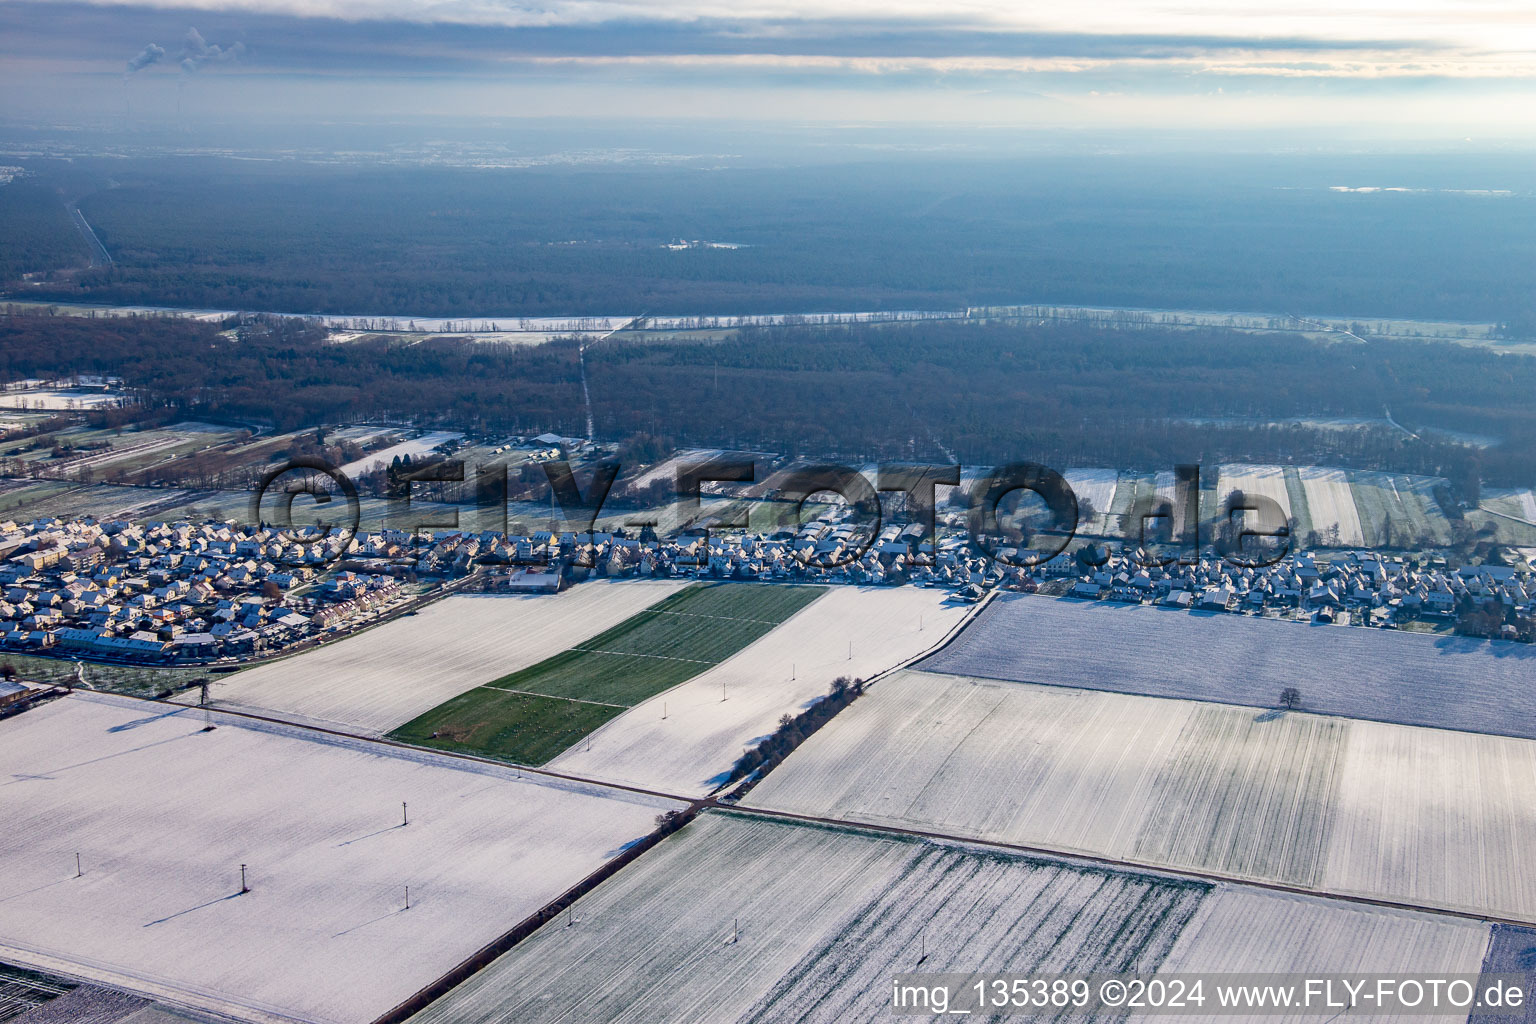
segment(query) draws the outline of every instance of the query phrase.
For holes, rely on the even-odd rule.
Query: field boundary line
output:
[[[493,689],[499,691],[554,700],[566,701],[597,706],[628,710],[634,705],[626,705],[594,701],[578,698],[539,693],[532,691],[495,686],[494,684],[482,684],[480,688]]]
[[[688,805],[699,803],[701,798],[656,790],[628,784],[591,778],[479,755],[410,743],[385,736],[370,736],[355,732],[296,722],[250,711],[208,706],[179,704],[168,699],[110,691],[90,691],[81,692],[157,705],[185,712],[211,710],[216,714],[239,718],[298,731],[307,731],[334,738],[394,748],[418,754],[424,754],[465,761],[525,774],[538,776]]]
[[[852,829],[956,844],[981,846],[1029,855],[1053,861],[1077,862],[1131,872],[1213,883],[1223,883],[1294,895],[1481,922],[1504,924],[1528,928],[1536,926],[1536,920],[1505,917],[1494,914],[1379,898],[1320,888],[1311,889],[1280,882],[1259,880],[1213,871],[1202,871],[1005,841],[970,837],[909,827],[817,816],[759,806],[726,804],[712,798],[704,802],[706,807],[831,827]]]
[[[576,647],[569,647],[566,651],[575,651],[585,653],[602,654],[615,656],[648,658],[714,666],[721,663],[717,661],[708,661],[671,656],[620,651],[605,650],[596,648]]]
[[[659,615],[670,615],[682,617],[691,617],[736,622],[743,622],[776,626],[788,620],[769,620],[722,615],[717,615],[660,609],[653,607],[644,610],[636,615],[651,613]]]

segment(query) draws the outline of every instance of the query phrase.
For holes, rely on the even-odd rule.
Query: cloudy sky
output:
[[[188,115],[303,117],[489,115],[837,120],[1194,129],[1326,126],[1439,138],[1473,136],[1519,140],[1536,125],[1536,5],[1529,0],[1272,2],[1190,0],[1029,3],[1006,0],[546,0],[153,0],[149,2],[0,0],[0,115],[10,119],[110,116],[128,103],[150,116],[183,107]]]

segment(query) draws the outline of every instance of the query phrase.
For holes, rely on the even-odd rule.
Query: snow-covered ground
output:
[[[830,1022],[884,1020],[890,1016],[891,978],[909,972],[1115,973],[1120,972],[1477,972],[1488,940],[1487,924],[1435,917],[1032,858],[955,844],[913,841],[847,830],[709,812],[575,905],[574,924],[552,923],[412,1019],[412,1024],[529,1024],[624,1020],[728,1024],[768,1020]]]
[[[559,594],[456,595],[433,604],[418,612],[300,655],[219,679],[212,685],[210,696],[215,705],[370,736],[381,736],[460,693],[536,663],[605,630],[688,585],[684,580],[591,581]]]
[[[549,764],[550,769],[672,793],[700,796],[717,787],[746,748],[775,729],[782,714],[797,712],[826,692],[839,675],[867,679],[939,645],[971,608],[944,601],[944,592],[907,587],[883,588],[835,587],[762,638],[719,665],[625,712]]]
[[[0,391],[0,408],[45,410],[87,409],[120,404],[125,396],[115,393],[108,393],[93,389],[44,389],[16,391]]]
[[[509,769],[213,715],[216,730],[204,733],[204,712],[81,692],[0,723],[0,958],[246,1019],[366,1024],[431,982],[651,830],[667,802],[518,773]],[[242,863],[251,892],[239,893]]]
[[[1521,643],[1360,628],[1316,625],[1220,613],[1187,613],[1153,606],[1059,600],[1033,595],[1005,595],[993,600],[954,642],[920,667],[938,672],[1239,704],[1262,708],[1275,707],[1283,687],[1300,689],[1303,709],[1357,718],[1536,738],[1536,648]]]
[[[659,1021],[705,1024],[778,1020],[839,1022],[883,1019],[888,1012],[891,977],[924,960],[922,970],[1118,970],[1139,960],[1149,967],[1160,962],[1206,892],[1206,887],[1127,873],[1075,867],[959,847],[710,812],[576,904],[574,927],[548,926],[417,1016],[412,1024],[534,1024],[538,1022]]]
[[[1118,471],[1111,469],[1071,469],[1062,474],[1081,503],[1085,498],[1099,515],[1103,515],[1109,512],[1113,504],[1119,477]]]
[[[408,456],[415,458],[432,453],[435,447],[447,441],[458,440],[464,436],[462,432],[440,431],[426,432],[417,438],[404,441],[376,452],[371,453],[363,458],[340,467],[340,472],[349,477],[355,477],[371,470],[377,462],[387,467],[394,458]]]
[[[1479,971],[1489,940],[1489,925],[1476,921],[1354,905],[1333,900],[1263,891],[1225,883],[1210,894],[1182,933],[1160,970],[1167,973],[1371,973],[1408,970],[1472,975]],[[1319,1017],[1265,1015],[1264,1021],[1314,1020]],[[1167,1016],[1147,1015],[1132,1020],[1167,1021]],[[1417,1020],[1459,1018],[1449,1016]]]
[[[1345,546],[1364,546],[1366,542],[1351,486],[1344,470],[1306,467],[1298,470],[1313,527],[1325,538],[1330,538],[1332,526],[1338,526],[1338,544]]]
[[[1218,501],[1223,504],[1234,490],[1240,490],[1246,495],[1260,495],[1272,498],[1289,518],[1293,512],[1284,476],[1284,468],[1279,466],[1224,464],[1219,467],[1217,478],[1217,489]]]
[[[750,806],[1106,856],[1125,861],[1436,907],[1536,920],[1536,808],[1519,794],[1536,791],[1536,741],[1353,721],[1321,715],[1259,713],[1238,707],[908,672],[892,675],[812,737],[747,796]]]
[[[1436,905],[1461,909],[1506,908],[1507,915],[1536,921],[1536,744],[1528,740],[1353,722],[1343,764],[1325,878],[1335,892],[1373,892],[1394,899],[1411,898]]]

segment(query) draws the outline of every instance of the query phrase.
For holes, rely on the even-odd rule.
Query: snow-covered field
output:
[[[1217,478],[1217,489],[1218,501],[1224,503],[1233,490],[1240,490],[1246,495],[1262,495],[1273,499],[1288,517],[1292,512],[1290,500],[1286,485],[1283,467],[1277,466],[1234,464],[1224,464],[1219,467]]]
[[[216,680],[209,695],[215,705],[371,736],[382,735],[455,696],[511,672],[526,668],[605,630],[688,585],[684,581],[634,580],[588,582],[556,595],[456,595],[433,604],[420,611],[309,652]]]
[[[1098,855],[1145,864],[1452,909],[1536,919],[1536,867],[1527,863],[1536,844],[1536,810],[1520,794],[1536,790],[1536,742],[1362,722],[1309,714],[1257,714],[1245,708],[908,672],[893,674],[805,743],[746,798],[751,806]]]
[[[415,458],[432,453],[435,447],[448,441],[461,439],[464,435],[460,432],[442,431],[426,432],[417,438],[403,441],[384,449],[369,454],[363,458],[340,467],[339,471],[349,477],[354,477],[370,471],[377,462],[387,467],[394,458],[408,456]]]
[[[1474,974],[1480,970],[1491,932],[1487,924],[1435,915],[1389,910],[1223,884],[1204,899],[1194,919],[1185,927],[1161,969],[1167,973],[1373,973],[1397,970]],[[1320,1020],[1320,1016],[1269,1014],[1263,1021]],[[1144,1015],[1132,1020],[1167,1021],[1167,1016]],[[1414,1017],[1418,1020],[1461,1020],[1465,1017]]]
[[[15,409],[51,410],[86,409],[123,404],[126,397],[120,393],[109,393],[96,389],[41,389],[0,391],[0,408]]]
[[[1490,489],[1484,488],[1480,505],[1485,509],[1536,525],[1536,495],[1530,488],[1510,489]]]
[[[1326,539],[1330,538],[1334,526],[1338,527],[1338,544],[1344,546],[1364,546],[1366,542],[1348,478],[1344,470],[1312,468],[1308,467],[1298,470],[1313,528]]]
[[[1148,875],[818,826],[711,812],[575,904],[575,924],[552,923],[411,1020],[413,1024],[535,1024],[539,1022],[658,1021],[710,1024],[772,1020],[828,1022],[883,1020],[890,1016],[891,978],[905,972],[1284,971],[1477,971],[1488,941],[1487,925]]]
[[[667,802],[516,773],[512,770],[214,715],[215,731],[203,732],[204,713],[82,692],[0,723],[0,959],[75,976],[246,1019],[364,1024],[403,1001],[650,831]],[[240,864],[246,864],[250,893],[240,894]]]
[[[1445,482],[1436,478],[1351,470],[1349,478],[1366,543],[1372,546],[1397,547],[1449,543],[1450,526],[1433,493],[1435,485]]]
[[[1113,505],[1119,476],[1118,471],[1111,469],[1080,469],[1066,470],[1063,475],[1081,503],[1085,498],[1100,515],[1107,514]]]
[[[1404,729],[1364,722],[1352,724],[1337,797],[1338,807],[1325,875],[1332,889],[1342,892],[1372,892],[1399,899],[1405,894],[1435,905],[1463,909],[1503,907],[1522,919],[1536,920],[1536,747],[1531,741],[1432,730]]]
[[[892,975],[911,968],[926,951],[922,970],[1121,970],[1139,960],[1147,968],[1160,962],[1208,889],[1201,885],[827,828],[710,812],[576,904],[574,927],[548,926],[413,1019],[414,1024],[531,1024],[556,1021],[660,1021],[708,1024],[785,1019],[834,1022],[884,1019]]]
[[[963,619],[969,607],[944,602],[944,592],[907,587],[883,588],[835,587],[762,638],[716,667],[625,712],[548,765],[553,770],[686,795],[703,795],[719,785],[744,749],[776,728],[781,714],[796,713],[827,691],[839,675],[867,679],[937,646]]]
[[[921,665],[924,670],[1274,708],[1283,687],[1296,686],[1302,694],[1302,709],[1357,718],[1536,738],[1536,649],[1525,644],[1349,627],[1325,626],[1218,613],[1193,614],[1154,607],[1058,600],[1032,595],[1005,595],[993,600],[952,644]]]

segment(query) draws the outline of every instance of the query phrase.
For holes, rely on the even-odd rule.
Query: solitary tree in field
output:
[[[1301,692],[1295,687],[1285,687],[1280,694],[1280,703],[1285,709],[1294,710],[1301,704]]]

